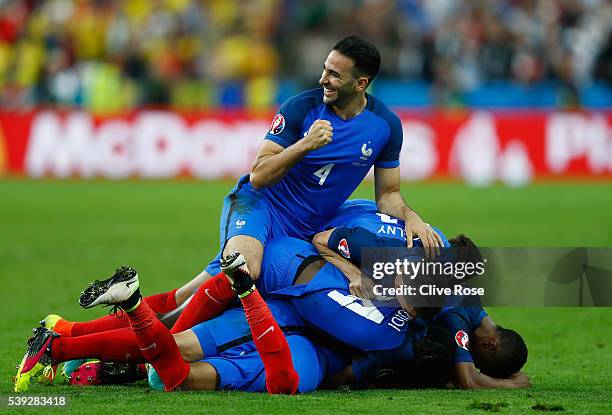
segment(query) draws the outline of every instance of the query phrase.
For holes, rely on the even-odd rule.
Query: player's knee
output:
[[[275,371],[266,375],[266,387],[269,394],[287,394],[291,395],[297,393],[299,382],[299,376],[297,372],[293,369]]]
[[[261,270],[260,263],[255,263],[252,265],[249,264],[247,259],[247,265],[249,268],[249,272],[252,280],[255,281],[259,278]]]
[[[202,348],[196,335],[192,330],[187,330],[180,333],[173,334],[173,337],[177,345],[182,358],[186,362],[196,362],[202,359],[204,355]]]
[[[235,252],[239,252],[243,255],[247,262],[247,266],[252,279],[255,280],[259,279],[261,268],[261,263],[263,256],[263,246],[261,242],[255,238],[244,235],[238,235],[229,239],[223,251],[224,256]]]

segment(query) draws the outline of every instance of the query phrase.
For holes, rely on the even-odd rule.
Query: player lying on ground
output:
[[[167,390],[181,389],[204,390],[226,389],[280,393],[308,392],[320,386],[326,374],[331,375],[341,370],[350,360],[334,351],[315,344],[298,332],[305,330],[299,317],[287,302],[272,300],[271,306],[282,325],[277,324],[270,311],[257,292],[248,274],[236,271],[243,261],[240,255],[228,261],[228,274],[233,276],[233,286],[245,309],[231,309],[218,318],[205,323],[194,329],[198,342],[180,351],[169,332],[155,317],[149,306],[140,300],[137,275],[131,268],[120,268],[112,278],[89,287],[80,298],[83,306],[90,307],[100,304],[115,304],[125,310],[138,343],[138,349],[131,349],[133,360],[146,359],[152,364]],[[40,327],[30,343],[16,379],[16,391],[27,390],[30,378],[64,354],[69,353],[70,344],[53,332]],[[416,346],[404,350],[419,361],[429,364],[441,357],[450,357],[453,349],[426,338],[415,338]],[[368,381],[377,374],[371,357],[356,360],[352,365],[357,370],[342,371],[350,375],[337,376],[335,381]],[[96,350],[89,350],[90,355],[96,354]],[[287,333],[286,341],[281,328]],[[197,363],[185,364],[184,360]]]
[[[527,348],[520,334],[497,325],[481,306],[478,300],[470,306],[445,307],[433,318],[434,322],[448,328],[454,334],[456,345],[454,378],[455,384],[459,387],[468,389],[529,386],[529,379],[519,371],[527,360]],[[338,226],[318,234],[314,238],[315,245],[324,257],[343,271],[349,281],[351,293],[359,295],[364,298],[372,298],[371,281],[361,275],[361,253],[363,248],[400,248],[405,246],[404,224],[398,219],[375,213],[375,206],[369,201],[357,200],[348,205],[341,216],[334,221]],[[480,254],[471,240],[463,236],[454,239],[449,242],[440,231],[436,229],[447,246],[461,251],[468,261],[477,261]],[[365,286],[364,281],[370,281],[369,285]]]

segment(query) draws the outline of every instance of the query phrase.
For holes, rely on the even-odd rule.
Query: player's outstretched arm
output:
[[[326,120],[316,120],[312,125],[307,135],[293,144],[286,148],[270,140],[264,140],[259,149],[251,168],[250,179],[252,186],[258,189],[278,183],[294,165],[298,163],[306,154],[323,146],[331,142],[333,133],[331,123]]]
[[[346,277],[349,281],[349,288],[352,295],[368,300],[372,298],[372,285],[371,280],[367,278],[363,278],[361,271],[358,267],[332,250],[328,246],[329,239],[335,228],[318,233],[313,239],[313,243],[318,251],[324,259],[338,268]]]
[[[428,258],[433,258],[440,253],[440,249],[444,244],[440,236],[427,224],[421,219],[419,215],[406,204],[400,192],[400,180],[399,167],[394,168],[375,168],[375,196],[378,209],[383,213],[403,219],[405,222],[405,228],[408,248],[412,248],[414,234],[421,239],[426,254]]]
[[[490,377],[478,371],[473,363],[463,362],[455,364],[455,374],[456,386],[462,389],[483,389],[506,388],[523,388],[532,387],[528,376],[520,372],[513,374],[509,379],[498,379]]]

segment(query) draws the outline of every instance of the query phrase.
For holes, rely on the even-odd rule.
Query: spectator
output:
[[[493,81],[528,85],[547,82],[559,84],[559,106],[578,105],[581,89],[596,80],[610,83],[610,38],[612,31],[612,4],[605,0],[350,0],[342,2],[283,0],[256,0],[245,2],[238,0],[38,0],[0,0],[0,104],[4,107],[25,107],[35,105],[57,105],[82,107],[98,113],[109,113],[151,105],[161,105],[187,109],[195,109],[224,104],[223,88],[240,85],[243,95],[241,103],[254,108],[273,106],[281,81],[290,79],[306,85],[317,85],[311,74],[318,72],[321,60],[335,40],[350,32],[361,34],[376,43],[384,56],[380,79],[430,82],[435,103],[442,106],[461,105],[462,95]]]

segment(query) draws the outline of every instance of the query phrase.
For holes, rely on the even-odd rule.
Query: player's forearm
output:
[[[413,216],[418,216],[405,202],[399,190],[394,191],[376,195],[376,201],[378,210],[382,213],[402,219],[406,221]]]
[[[487,379],[483,379],[475,378],[477,379],[464,380],[460,380],[456,383],[459,388],[464,389],[490,389],[503,388],[503,386],[494,381],[496,380],[491,378]]]
[[[253,163],[250,174],[250,181],[253,187],[258,189],[278,183],[294,165],[298,163],[308,152],[307,148],[299,141],[276,154],[260,156]]]
[[[519,386],[515,385],[511,380],[507,379],[499,379],[491,378],[485,375],[481,375],[473,382],[460,384],[462,389],[489,389],[512,388],[518,388]]]
[[[456,385],[462,389],[486,389],[509,388],[515,388],[520,387],[510,379],[496,379],[483,374],[476,369],[473,365],[468,365],[471,367],[456,371]]]

